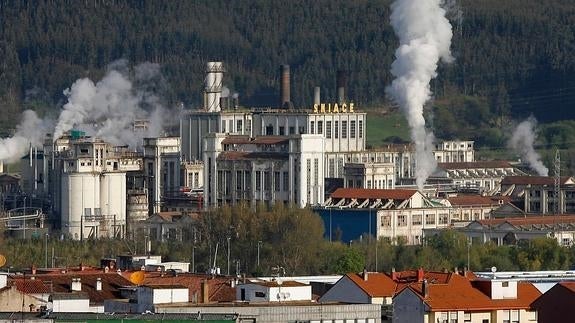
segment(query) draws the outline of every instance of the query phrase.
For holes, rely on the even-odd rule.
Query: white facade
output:
[[[324,174],[321,164],[324,154],[324,141],[321,135],[303,135],[266,137],[228,136],[221,134],[211,134],[206,136],[204,155],[204,163],[206,170],[204,174],[206,207],[220,205],[224,203],[234,204],[243,201],[247,201],[252,205],[263,202],[269,204],[277,202],[292,202],[302,207],[323,202],[324,180]]]
[[[67,293],[61,294],[51,294],[48,304],[48,308],[55,312],[92,312],[89,302],[90,301],[87,295],[83,294]]]
[[[165,304],[172,303],[189,302],[189,289],[183,286],[157,285],[154,286],[141,286],[138,288],[137,295],[138,304],[152,305],[153,304]]]
[[[298,301],[311,301],[312,299],[311,286],[291,281],[273,281],[269,282],[254,282],[236,285],[236,299],[240,301],[255,302],[275,302]]]
[[[441,163],[446,162],[446,163],[453,162],[474,162],[474,141],[465,141],[451,140],[449,141],[442,141],[435,144],[435,149],[433,153],[437,161],[437,162]]]
[[[371,188],[378,189],[395,189],[395,179],[394,164],[390,163],[376,163],[370,162],[368,163],[347,163],[344,167],[345,171],[344,180],[344,187],[351,187],[371,189]]]
[[[144,172],[147,177],[150,208],[155,214],[162,210],[162,196],[179,193],[180,187],[180,137],[162,137],[160,138],[144,138]]]

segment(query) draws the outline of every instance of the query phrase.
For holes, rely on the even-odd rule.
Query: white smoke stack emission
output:
[[[541,156],[536,152],[533,145],[536,139],[535,129],[537,122],[535,118],[531,117],[520,123],[515,129],[510,140],[509,139],[508,145],[517,152],[521,156],[522,160],[527,161],[530,167],[534,170],[541,176],[548,176],[548,169],[541,160]]]
[[[436,72],[439,61],[449,62],[453,60],[450,50],[452,35],[452,28],[446,16],[446,10],[442,8],[444,1],[438,0],[397,0],[392,3],[391,23],[398,38],[400,45],[395,54],[395,59],[391,67],[391,73],[395,78],[387,91],[405,114],[410,128],[411,137],[415,145],[415,161],[416,167],[415,174],[417,187],[421,190],[426,180],[436,168],[437,163],[433,155],[433,145],[434,137],[432,132],[426,130],[423,109],[426,102],[431,98],[430,81],[437,76]]]
[[[22,119],[20,123],[16,128],[16,132],[12,137],[0,139],[0,161],[4,161],[10,163],[14,162],[26,155],[29,152],[30,146],[35,147],[40,147],[42,144],[42,140],[45,133],[46,125],[37,115],[33,110],[25,110],[22,114]]]
[[[68,102],[64,105],[55,128],[54,140],[58,139],[68,131],[74,128],[85,131],[88,135],[96,136],[116,145],[128,145],[132,147],[140,146],[144,137],[155,137],[160,135],[164,125],[171,114],[166,112],[159,98],[153,91],[163,85],[164,81],[158,64],[144,63],[134,67],[134,73],[131,74],[126,61],[122,60],[110,64],[108,73],[96,83],[87,78],[79,79],[68,89],[63,92],[68,98]],[[132,125],[136,119],[149,121],[146,132],[135,132]]]

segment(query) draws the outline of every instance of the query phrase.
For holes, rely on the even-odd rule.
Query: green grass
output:
[[[384,110],[368,109],[367,112],[366,130],[367,134],[367,145],[374,147],[380,146],[386,143],[393,142],[395,137],[405,141],[409,141],[410,139],[408,125],[403,115],[398,111],[391,112]]]

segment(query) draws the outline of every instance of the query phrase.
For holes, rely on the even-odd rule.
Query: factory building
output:
[[[128,151],[126,147],[114,147],[101,140],[88,137],[79,132],[72,132],[71,135],[60,138],[52,144],[49,139],[43,150],[48,152],[51,158],[46,158],[43,167],[49,174],[49,190],[52,194],[52,203],[54,214],[58,216],[59,225],[63,233],[69,235],[75,239],[106,237],[124,237],[128,220],[126,212],[127,208],[127,173],[140,171],[142,159],[139,154]]]
[[[311,204],[317,204],[323,202],[324,180],[323,168],[321,164],[324,158],[324,142],[322,136],[305,134],[288,136],[262,136],[258,137],[236,136],[214,133],[206,136],[205,141],[204,162],[205,167],[204,180],[206,184],[204,189],[206,206],[216,206],[224,204],[236,204],[244,200],[254,206],[261,202],[270,205],[276,202],[293,203],[301,207]]]
[[[180,137],[161,137],[159,138],[144,138],[144,168],[144,173],[148,182],[148,190],[149,208],[154,213],[159,213],[162,209],[162,198],[166,196],[173,195],[179,193],[181,176],[180,153]]]

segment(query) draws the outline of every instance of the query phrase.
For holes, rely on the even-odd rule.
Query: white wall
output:
[[[87,298],[85,299],[60,300],[53,300],[53,312],[90,312],[89,299]]]

